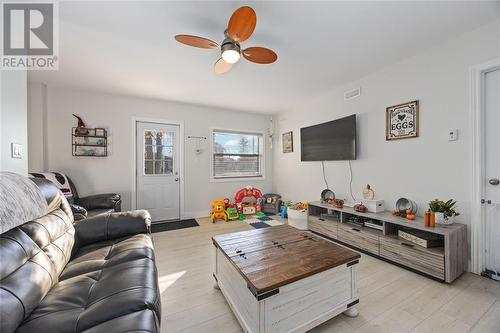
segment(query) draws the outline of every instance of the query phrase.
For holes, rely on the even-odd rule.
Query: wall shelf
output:
[[[94,128],[72,127],[72,156],[87,157],[106,157],[108,154],[108,148],[107,133],[106,129],[102,128]]]

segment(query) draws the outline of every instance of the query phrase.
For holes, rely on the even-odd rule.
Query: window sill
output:
[[[240,182],[257,181],[261,181],[265,180],[265,176],[257,176],[237,177],[226,177],[216,178],[212,176],[209,181],[214,183],[219,182]]]

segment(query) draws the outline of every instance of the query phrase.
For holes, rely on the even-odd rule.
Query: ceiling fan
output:
[[[251,47],[241,50],[241,43],[247,40],[252,34],[256,25],[256,13],[250,6],[243,6],[236,10],[232,15],[228,23],[228,27],[225,31],[225,38],[221,45],[209,39],[197,36],[189,35],[176,35],[175,38],[178,42],[194,47],[210,49],[216,49],[220,48],[221,56],[218,61],[214,64],[214,70],[216,74],[223,74],[229,71],[234,63],[238,61],[242,55],[246,60],[260,64],[269,64],[277,61],[277,54],[273,51],[267,48],[261,47]]]

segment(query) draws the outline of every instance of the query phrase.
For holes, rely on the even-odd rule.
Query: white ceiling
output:
[[[135,96],[170,100],[264,113],[272,113],[285,111],[303,99],[338,84],[354,80],[500,17],[500,2],[403,1],[399,2],[226,2],[173,2],[147,1],[73,2],[60,2],[60,62],[58,71],[30,72],[30,81]],[[221,42],[230,14],[242,4],[253,6],[257,14],[257,26],[254,34],[243,46],[264,46],[274,49],[279,57],[276,63],[269,65],[259,65],[243,61],[238,62],[230,73],[217,77],[213,72],[213,65],[219,56],[218,51],[192,48],[177,43],[174,39],[175,34],[192,34],[202,36]]]

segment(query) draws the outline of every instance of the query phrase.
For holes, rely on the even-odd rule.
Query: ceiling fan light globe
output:
[[[230,64],[233,64],[237,62],[240,58],[240,54],[238,51],[229,49],[222,52],[222,57],[224,61]]]

